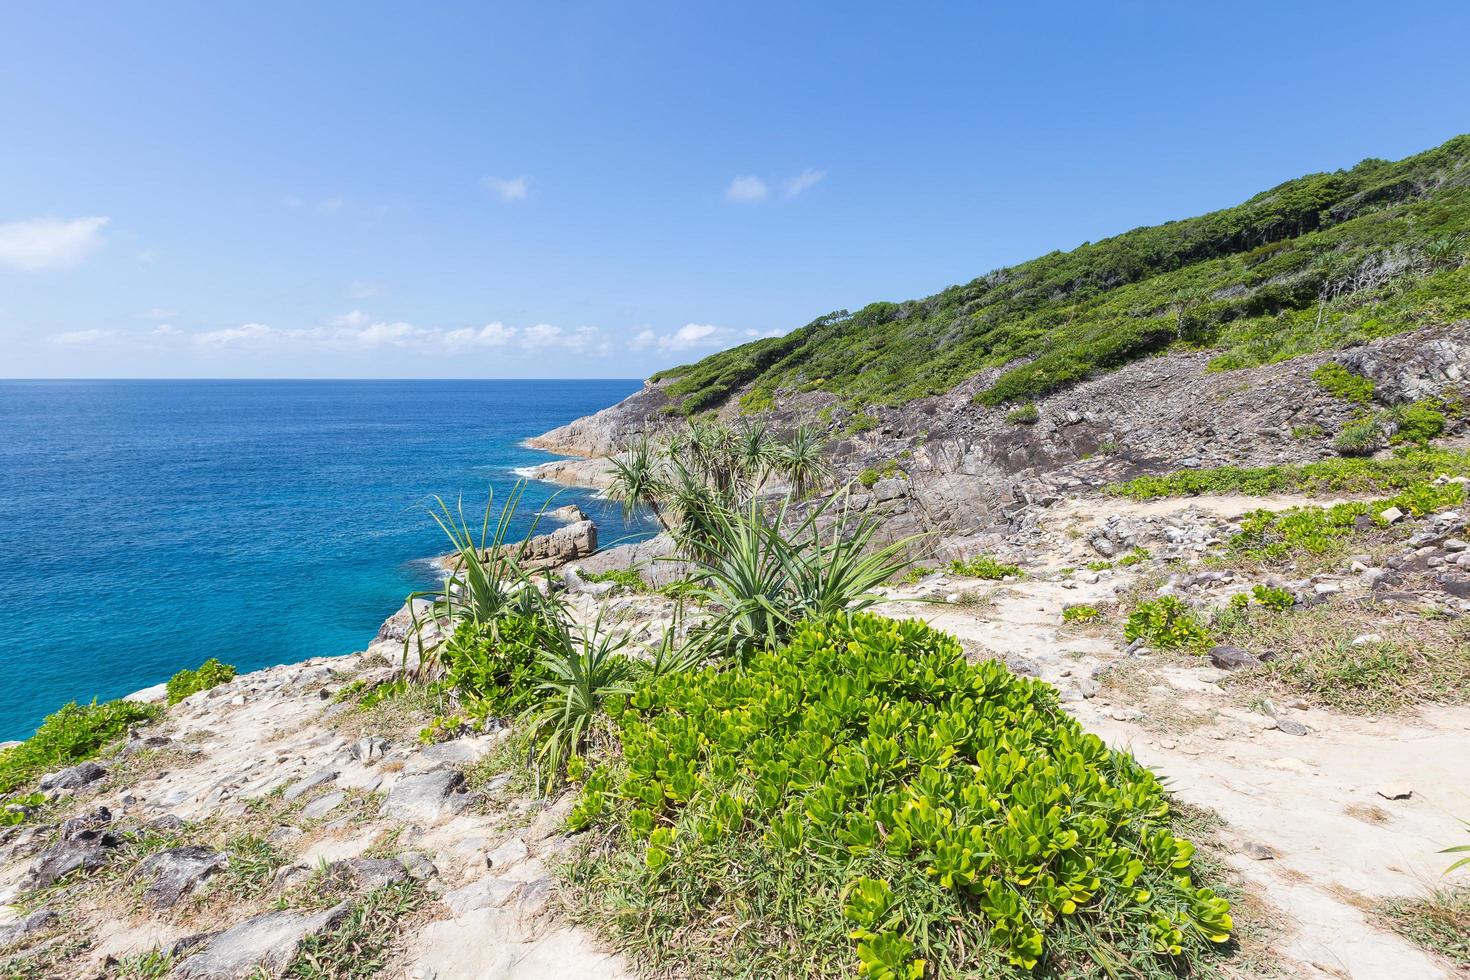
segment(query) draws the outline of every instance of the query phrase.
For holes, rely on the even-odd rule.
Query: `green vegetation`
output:
[[[1040,412],[1036,405],[1029,402],[1008,412],[1006,416],[1006,421],[1013,424],[1029,425],[1038,422],[1040,418]]]
[[[1377,909],[1392,929],[1429,951],[1444,957],[1461,968],[1470,968],[1470,888],[1463,885],[1436,891],[1424,899],[1391,899]]]
[[[1283,183],[1233,208],[1123,234],[994,272],[919,301],[874,303],[854,313],[839,310],[779,338],[762,339],[656,375],[674,400],[674,411],[690,415],[719,405],[746,387],[746,409],[771,408],[778,390],[829,392],[851,407],[905,402],[949,390],[979,371],[1033,358],[1004,372],[976,398],[986,405],[1022,402],[1169,347],[1207,347],[1221,351],[1211,365],[1224,370],[1269,363],[1470,315],[1470,276],[1464,232],[1470,225],[1470,184],[1463,175],[1470,156],[1470,135],[1401,161],[1365,160],[1349,170],[1314,174]]]
[[[10,793],[48,771],[78,763],[94,756],[111,742],[125,735],[130,726],[155,719],[162,711],[157,705],[121,700],[84,705],[69,703],[45,718],[35,734],[18,745],[0,751],[0,793]]]
[[[1124,629],[1124,636],[1130,642],[1142,640],[1162,649],[1202,647],[1210,641],[1210,632],[1187,604],[1175,597],[1166,595],[1153,600],[1141,601],[1129,616]]]
[[[1434,402],[1418,402],[1391,410],[1391,417],[1398,427],[1391,441],[1397,443],[1409,442],[1424,446],[1443,433],[1447,423],[1447,417]]]
[[[1348,422],[1333,441],[1333,447],[1344,456],[1368,456],[1383,446],[1386,438],[1378,415],[1372,415]]]
[[[39,792],[11,796],[0,804],[0,827],[15,826],[25,822],[36,810],[44,806],[47,801],[46,794]]]
[[[1192,845],[1173,834],[1169,807],[1157,779],[1126,755],[1109,749],[1061,710],[1052,687],[1013,675],[997,662],[967,663],[959,642],[924,625],[859,614],[803,624],[785,645],[753,655],[743,670],[678,672],[641,686],[615,718],[621,749],[587,772],[571,826],[602,826],[609,846],[591,848],[570,873],[593,917],[658,968],[675,972],[698,965],[728,976],[794,977],[896,977],[1025,974],[1041,962],[1051,974],[1093,969],[1093,956],[1105,956],[1134,976],[1175,956],[1196,960],[1233,929],[1226,902],[1191,878]]]
[[[1088,605],[1078,605],[1065,608],[1062,615],[1063,621],[1068,623],[1079,622],[1091,622],[1101,618],[1102,614],[1096,607]]]
[[[897,460],[888,460],[879,468],[869,467],[862,470],[857,477],[857,482],[866,488],[870,489],[880,480],[905,475]]]
[[[1378,515],[1390,507],[1417,516],[1461,504],[1466,495],[1462,484],[1413,483],[1396,496],[1372,502],[1347,502],[1329,508],[1301,507],[1278,511],[1258,509],[1240,520],[1241,530],[1226,543],[1233,556],[1270,563],[1283,562],[1303,555],[1325,557],[1340,555],[1349,544],[1360,520],[1371,522],[1371,526],[1385,526]]]
[[[1372,400],[1375,386],[1371,379],[1354,374],[1342,365],[1334,362],[1326,362],[1312,373],[1313,380],[1327,392],[1340,399],[1366,405]]]
[[[302,943],[284,976],[293,980],[357,980],[380,976],[387,964],[387,954],[398,936],[397,921],[414,912],[424,901],[422,889],[418,882],[408,881],[385,885],[369,892],[356,902],[342,921],[327,931],[309,936]]]
[[[982,555],[967,559],[950,561],[950,571],[958,575],[989,580],[1001,580],[1007,577],[1019,578],[1024,574],[1018,566],[1001,562],[992,556]]]
[[[1253,588],[1251,593],[1256,602],[1265,607],[1277,611],[1282,611],[1292,608],[1296,601],[1294,596],[1287,590],[1257,583]]]
[[[1127,554],[1118,559],[1116,563],[1119,567],[1130,567],[1152,559],[1152,554],[1148,549],[1141,547],[1135,547]]]
[[[1359,494],[1399,491],[1442,475],[1470,477],[1470,452],[1427,448],[1407,448],[1386,459],[1330,459],[1312,463],[1257,467],[1225,467],[1185,470],[1159,476],[1144,476],[1105,488],[1111,494],[1141,500],[1208,494],[1266,495],[1293,492],[1315,495],[1332,493]]]
[[[1445,869],[1445,874],[1449,874],[1463,867],[1470,866],[1470,843],[1448,847],[1439,853],[1452,854],[1464,853],[1468,855],[1457,860]],[[1470,821],[1462,821],[1468,831],[1470,829]]]
[[[630,569],[611,569],[601,572],[581,572],[581,577],[588,582],[601,583],[612,583],[620,589],[628,592],[643,593],[650,592],[651,588],[638,571]]]
[[[208,658],[196,670],[184,669],[172,676],[166,684],[167,704],[172,705],[195,693],[209,689],[232,680],[235,676],[236,670],[234,666],[223,663],[215,658]]]

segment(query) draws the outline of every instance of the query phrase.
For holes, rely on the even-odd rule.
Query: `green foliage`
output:
[[[1448,875],[1464,867],[1470,866],[1470,843],[1457,845],[1445,848],[1439,853],[1450,854],[1466,854],[1468,855],[1455,861],[1445,869],[1444,874]],[[1468,831],[1470,829],[1470,821],[1462,821]]]
[[[38,809],[46,804],[47,798],[45,794],[40,792],[12,796],[0,803],[0,827],[14,826],[24,823]]]
[[[981,555],[967,559],[950,561],[950,571],[958,575],[989,580],[1001,580],[1007,577],[1019,578],[1024,574],[1018,566],[1004,563],[990,555]]]
[[[1409,938],[1423,948],[1445,958],[1463,970],[1470,969],[1470,887],[1459,885],[1432,892],[1425,898],[1400,898],[1388,900],[1379,909],[1395,931]]]
[[[1091,622],[1101,618],[1102,614],[1096,607],[1089,605],[1076,605],[1067,607],[1063,610],[1062,617],[1064,622]]]
[[[1087,567],[1090,571],[1099,572],[1112,569],[1114,566],[1112,561],[1104,559],[1089,561]]]
[[[588,582],[601,583],[612,583],[620,589],[630,592],[641,593],[652,591],[650,586],[636,569],[611,569],[601,572],[580,572],[581,577]]]
[[[1463,136],[1400,162],[1365,161],[1350,170],[1315,174],[1288,181],[1232,208],[1131,232],[993,272],[920,301],[874,303],[856,312],[836,311],[779,338],[765,338],[655,375],[684,415],[718,406],[743,388],[748,405],[773,406],[777,390],[823,390],[857,409],[940,394],[987,368],[1007,368],[976,400],[988,405],[1023,402],[1174,345],[1220,350],[1212,365],[1223,370],[1274,362],[1470,315],[1470,268],[1464,264],[1464,233],[1470,225],[1470,187],[1464,180],[1470,137]]]
[[[1152,559],[1152,553],[1147,549],[1139,546],[1134,548],[1127,554],[1118,559],[1116,563],[1119,567],[1130,567]]]
[[[1335,362],[1328,362],[1323,364],[1313,372],[1312,378],[1323,389],[1337,398],[1361,404],[1368,404],[1372,400],[1374,392],[1374,384],[1371,379],[1355,374],[1342,365]]]
[[[1228,903],[1191,878],[1192,845],[1172,834],[1169,807],[1157,779],[1126,754],[1109,749],[1061,710],[1053,687],[1015,675],[997,662],[967,663],[959,642],[922,624],[858,614],[803,625],[785,647],[758,653],[741,669],[672,674],[641,686],[616,718],[621,749],[588,774],[571,826],[606,825],[614,843],[576,872],[595,901],[621,902],[615,922],[645,921],[654,909],[682,939],[733,909],[742,910],[736,949],[718,942],[727,956],[778,959],[764,975],[831,976],[830,948],[846,932],[860,973],[871,977],[963,976],[998,958],[1023,975],[1058,950],[1105,947],[1121,966],[1137,967],[1181,956],[1193,960],[1231,935]],[[776,948],[758,948],[770,936],[785,937]]]
[[[1287,561],[1300,555],[1328,556],[1339,553],[1348,545],[1360,519],[1381,523],[1376,515],[1393,506],[1416,517],[1463,503],[1465,495],[1462,485],[1419,482],[1408,486],[1396,496],[1372,502],[1353,501],[1326,508],[1302,507],[1278,511],[1259,509],[1244,516],[1240,522],[1241,530],[1227,541],[1228,549],[1237,556],[1270,563]]]
[[[1013,424],[1028,425],[1035,424],[1040,418],[1040,412],[1036,405],[1028,402],[1008,412],[1006,416],[1006,421]]]
[[[1384,431],[1378,418],[1375,414],[1352,421],[1345,425],[1333,442],[1334,448],[1344,456],[1363,456],[1371,454],[1384,444]]]
[[[1129,616],[1124,629],[1125,638],[1130,642],[1141,639],[1161,649],[1202,647],[1210,641],[1210,632],[1187,604],[1175,597],[1166,595],[1153,600],[1146,600],[1140,603]]]
[[[1257,603],[1275,611],[1284,611],[1293,607],[1296,601],[1294,596],[1287,590],[1257,583],[1253,588],[1251,593]]]
[[[1401,443],[1407,442],[1426,445],[1444,431],[1447,421],[1445,414],[1432,402],[1422,401],[1391,410],[1391,415],[1398,428],[1390,442]]]
[[[857,482],[866,488],[871,489],[879,480],[904,475],[898,460],[887,460],[880,468],[869,467],[862,470],[857,477]]]
[[[215,658],[209,658],[195,670],[184,669],[178,672],[166,683],[167,704],[172,705],[197,692],[207,690],[232,680],[236,674],[235,666],[223,663]]]
[[[283,976],[292,980],[365,980],[382,975],[399,934],[399,920],[411,914],[423,904],[425,898],[421,884],[413,881],[388,884],[369,891],[353,904],[349,911],[328,929],[308,936],[303,942]]]
[[[1400,450],[1389,459],[1331,459],[1307,464],[1264,467],[1226,467],[1184,470],[1160,476],[1145,476],[1104,488],[1109,494],[1141,500],[1216,493],[1261,496],[1292,491],[1308,494],[1358,494],[1400,490],[1442,476],[1470,476],[1470,453],[1454,450],[1416,448]]]
[[[71,765],[91,758],[111,742],[125,735],[131,726],[150,721],[158,717],[162,709],[157,705],[121,700],[81,705],[71,702],[45,718],[33,736],[17,745],[0,751],[0,793],[8,793],[50,770]]]

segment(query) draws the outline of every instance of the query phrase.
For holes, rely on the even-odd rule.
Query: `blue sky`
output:
[[[1143,225],[1229,205],[1284,179],[1373,157],[1400,158],[1470,129],[1470,4],[1173,4],[629,3],[512,4],[280,3],[13,4],[0,26],[0,375],[27,377],[636,377],[763,333],[785,332],[833,309],[922,296],[1003,265]]]

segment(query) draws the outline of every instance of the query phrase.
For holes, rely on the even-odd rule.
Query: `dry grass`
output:
[[[1217,719],[1214,711],[1196,708],[1186,698],[1186,693],[1164,685],[1157,673],[1160,667],[1171,666],[1196,669],[1201,666],[1201,659],[1184,652],[1157,652],[1147,658],[1134,658],[1118,661],[1098,677],[1100,695],[1120,705],[1140,710],[1144,714],[1135,724],[1155,734],[1180,734],[1194,731],[1213,723]]]
[[[1380,904],[1377,909],[1380,920],[1388,927],[1429,951],[1442,957],[1462,969],[1470,968],[1470,885],[1434,891],[1423,899],[1395,899]]]
[[[1324,707],[1355,714],[1385,714],[1404,711],[1425,703],[1461,704],[1470,701],[1470,624],[1395,612],[1392,608],[1372,602],[1323,604],[1309,609],[1279,613],[1260,609],[1218,617],[1214,629],[1218,642],[1236,644],[1256,652],[1274,651],[1278,658],[1262,666],[1230,675],[1229,686],[1255,695],[1297,696]],[[1354,638],[1372,633],[1382,637],[1382,641],[1353,645]]]

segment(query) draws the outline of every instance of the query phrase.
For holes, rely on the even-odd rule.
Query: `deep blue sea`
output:
[[[426,513],[435,493],[449,500],[463,494],[467,517],[480,519],[489,487],[500,497],[517,482],[513,469],[556,457],[520,446],[521,440],[616,402],[640,387],[637,380],[576,381],[0,381],[0,605],[7,621],[0,663],[0,739],[27,737],[45,715],[67,701],[118,698],[215,656],[244,670],[362,649],[409,592],[438,580],[425,558],[448,549],[445,537]],[[598,522],[602,545],[648,535],[647,524],[625,525],[617,508],[584,491],[531,483],[518,529],[523,534],[542,502],[577,503]]]

